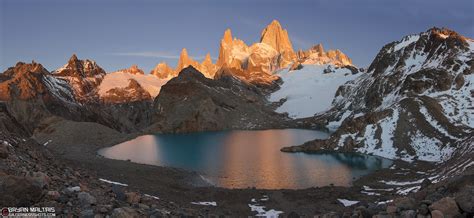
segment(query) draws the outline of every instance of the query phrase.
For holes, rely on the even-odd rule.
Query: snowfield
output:
[[[129,80],[132,79],[136,80],[153,98],[158,95],[161,88],[169,79],[160,79],[153,75],[148,74],[144,75],[140,74],[132,74],[118,71],[120,72],[115,72],[107,74],[104,78],[102,82],[99,87],[99,91],[98,92],[100,96],[105,96],[109,90],[116,88],[126,88],[129,84]]]
[[[324,73],[324,70],[333,65],[304,65],[303,69],[293,71],[285,70],[281,71],[276,75],[280,76],[283,81],[280,89],[273,93],[269,98],[270,101],[275,102],[281,99],[287,99],[276,111],[280,113],[287,112],[291,118],[303,118],[312,116],[315,114],[323,112],[331,108],[331,104],[335,96],[338,87],[343,84],[358,77],[360,74],[353,75],[349,69],[344,68],[332,69],[335,71],[328,73]]]
[[[413,35],[410,35],[405,37],[397,44],[393,47],[393,52],[397,51],[413,43],[414,43],[419,40],[420,36],[417,34]]]

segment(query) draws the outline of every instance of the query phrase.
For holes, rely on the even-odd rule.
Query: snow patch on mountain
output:
[[[404,37],[400,42],[393,47],[393,52],[396,51],[397,51],[417,41],[421,37],[418,35],[411,35]]]
[[[454,149],[448,146],[442,147],[443,143],[439,140],[435,138],[429,137],[424,135],[419,131],[412,135],[411,141],[412,139],[411,145],[414,149],[419,160],[429,161],[432,162],[441,161],[446,159],[451,156]]]
[[[398,120],[399,113],[397,109],[393,109],[392,116],[389,116],[383,119],[378,124],[371,124],[367,125],[365,130],[364,137],[360,138],[356,138],[357,141],[361,141],[365,140],[365,146],[357,149],[358,152],[376,155],[384,157],[394,159],[396,155],[397,148],[396,150],[393,145],[393,140],[394,134],[396,127],[396,123]],[[377,129],[381,132],[380,137],[377,137]],[[343,144],[339,145],[343,147]]]
[[[48,75],[43,78],[43,83],[47,86],[48,90],[50,90],[53,95],[65,102],[75,104],[74,99],[74,95],[72,91],[69,87],[70,87],[67,81],[60,79],[53,77],[55,76]]]
[[[109,90],[116,88],[125,88],[129,85],[130,79],[135,79],[153,98],[158,95],[161,88],[168,80],[166,79],[160,79],[154,75],[146,74],[148,75],[137,74],[133,74],[121,72],[115,72],[106,75],[103,80],[99,87],[99,91],[98,92],[100,96],[105,96]]]
[[[425,93],[426,95],[436,99],[439,103],[443,109],[444,114],[452,123],[465,125],[471,128],[474,128],[474,100],[472,92],[474,89],[474,74],[470,74],[468,75],[464,75],[464,80],[466,85],[457,90],[453,89],[441,92]],[[473,49],[473,47],[470,48]]]
[[[343,68],[339,68],[335,69],[331,72],[325,73],[324,70],[334,67],[331,65],[304,65],[303,69],[294,71],[286,70],[281,71],[276,75],[280,76],[283,81],[280,89],[270,95],[269,100],[274,102],[283,99],[287,99],[276,111],[280,113],[287,112],[291,118],[301,118],[313,116],[315,114],[323,112],[330,109],[332,101],[339,86],[349,81],[357,78],[359,74],[353,75],[349,69]]]
[[[337,130],[341,125],[344,120],[352,114],[353,114],[353,112],[349,110],[346,110],[339,120],[329,122],[326,126],[329,130],[333,132]],[[355,118],[361,115],[360,112],[359,114],[357,114],[353,117]]]

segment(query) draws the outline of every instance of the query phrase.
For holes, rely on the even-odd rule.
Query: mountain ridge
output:
[[[363,152],[370,153],[390,158],[400,158],[411,162],[415,158],[428,161],[441,161],[449,159],[459,140],[472,133],[474,112],[472,106],[474,102],[474,96],[470,90],[474,90],[474,45],[473,41],[450,30],[433,28],[425,32],[405,37],[401,40],[387,44],[379,52],[367,72],[358,78],[339,87],[333,102],[333,108],[316,119],[326,120],[327,126],[336,125],[336,132],[327,140],[314,141],[301,146],[283,149],[287,151],[308,151],[322,149],[331,149]]]

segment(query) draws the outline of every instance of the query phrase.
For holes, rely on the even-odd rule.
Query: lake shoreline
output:
[[[124,134],[95,123],[77,122],[62,120],[52,124],[48,128],[55,130],[48,133],[38,133],[34,136],[37,141],[41,143],[49,142],[46,147],[53,153],[55,157],[60,158],[65,164],[90,171],[98,177],[117,182],[128,184],[127,189],[159,197],[163,201],[172,202],[183,208],[188,208],[198,214],[204,215],[209,214],[231,214],[256,215],[249,207],[252,199],[267,196],[270,200],[259,203],[269,209],[283,211],[287,214],[292,211],[300,215],[306,214],[311,215],[333,211],[353,211],[349,207],[345,207],[336,199],[346,199],[360,201],[362,205],[392,199],[398,196],[395,192],[384,192],[381,196],[362,194],[363,186],[375,187],[380,189],[389,188],[390,186],[379,183],[380,180],[396,180],[405,179],[406,175],[398,175],[407,171],[411,173],[429,168],[429,164],[422,163],[415,165],[399,161],[393,161],[397,168],[380,170],[356,180],[351,187],[339,187],[333,186],[317,187],[295,190],[286,189],[274,190],[256,189],[251,187],[244,189],[229,189],[214,187],[197,187],[193,185],[202,181],[202,186],[206,184],[198,173],[180,169],[139,164],[126,161],[106,159],[96,154],[98,149],[108,147],[138,137],[142,133],[130,134]],[[217,207],[196,205],[190,203],[197,201],[217,201]],[[409,178],[415,180],[415,176]]]

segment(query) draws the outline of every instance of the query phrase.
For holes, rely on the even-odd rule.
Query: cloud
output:
[[[119,52],[109,53],[110,55],[121,56],[143,57],[149,58],[153,58],[172,59],[179,59],[180,55],[175,53],[160,51],[144,51],[142,52]],[[197,60],[202,60],[205,58],[205,54],[201,56],[190,56],[192,59]],[[212,61],[218,59],[212,56],[211,57]]]

